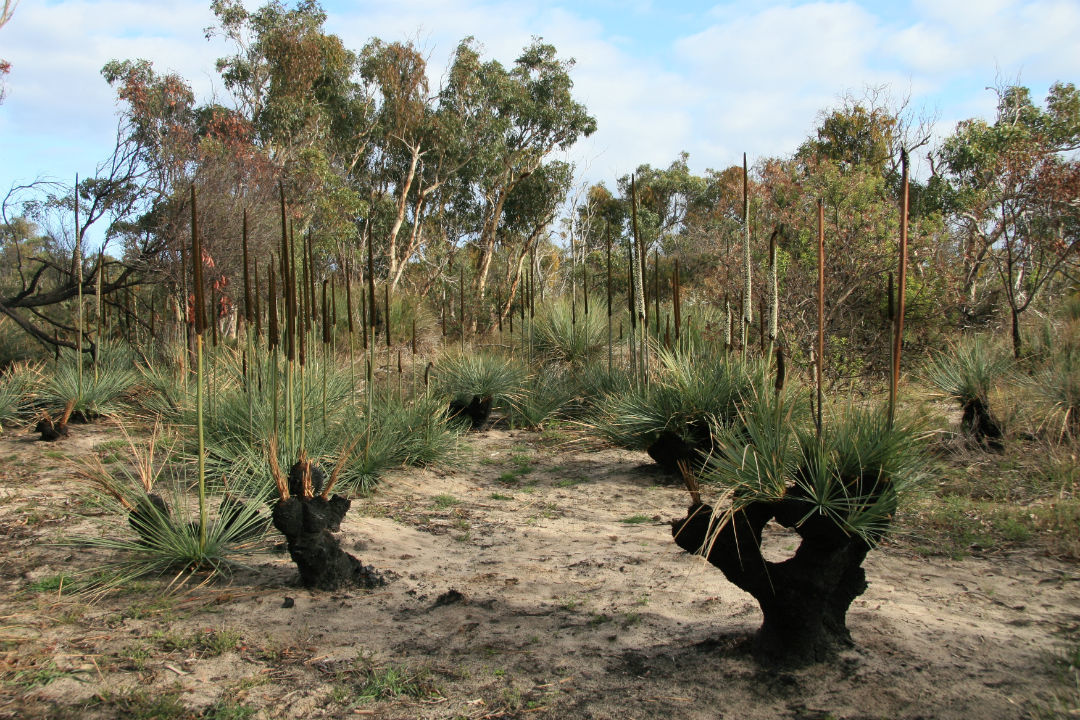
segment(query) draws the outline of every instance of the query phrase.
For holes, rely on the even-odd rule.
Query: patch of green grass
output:
[[[985,548],[1027,541],[1032,537],[1035,525],[1032,513],[1023,507],[952,495],[946,495],[921,502],[910,509],[911,516],[903,524],[901,532],[907,534],[920,550],[927,554],[943,554],[962,559],[973,548]]]
[[[246,720],[256,715],[258,711],[257,707],[252,706],[222,698],[218,700],[203,712],[200,717],[206,720]]]
[[[65,573],[48,576],[29,583],[26,589],[30,592],[35,593],[48,592],[53,593],[68,589],[75,590],[78,586],[73,575]]]
[[[139,643],[125,646],[117,656],[117,660],[123,664],[128,665],[137,672],[144,672],[147,666],[147,662],[153,655],[151,648],[144,644]]]
[[[622,519],[619,521],[625,524],[641,524],[645,523],[650,522],[651,518],[647,516],[640,514],[636,514]]]
[[[101,705],[113,711],[115,717],[122,717],[128,720],[188,720],[197,716],[182,704],[179,692],[175,690],[163,691],[159,689],[132,689],[122,692],[101,691],[97,696]]]
[[[43,457],[48,459],[59,460],[63,460],[68,458],[68,455],[62,451],[54,450],[49,450],[42,453]]]
[[[433,497],[433,504],[436,509],[446,509],[460,504],[462,501],[449,494],[441,494]]]
[[[511,456],[510,461],[514,467],[500,475],[499,481],[505,484],[511,484],[516,483],[524,476],[532,473],[534,469],[531,463],[531,459],[528,455],[516,454]]]
[[[76,674],[70,671],[59,669],[54,660],[49,660],[45,664],[32,666],[19,669],[14,672],[12,678],[13,683],[25,689],[43,687],[63,677],[76,677]]]
[[[554,483],[555,487],[566,488],[575,486],[587,482],[588,478],[580,475],[561,479]]]
[[[422,699],[438,694],[426,673],[414,671],[404,666],[396,665],[388,665],[380,668],[369,668],[362,675],[354,690],[355,695],[361,702],[391,700],[405,698]]]
[[[209,629],[185,634],[171,632],[157,631],[150,636],[165,652],[182,651],[197,651],[201,657],[215,657],[236,649],[242,643],[242,635],[238,631],[226,629],[218,630]]]
[[[496,492],[489,496],[490,499],[495,500],[506,501],[513,500],[514,497]]]

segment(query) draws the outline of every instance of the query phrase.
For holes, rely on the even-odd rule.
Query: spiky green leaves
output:
[[[980,335],[971,335],[952,345],[946,350],[936,355],[923,371],[925,381],[962,405],[975,401],[986,402],[992,386],[1004,377],[1012,365],[1012,360],[1002,345]]]
[[[717,448],[700,480],[720,487],[731,493],[731,513],[756,503],[784,503],[784,512],[777,517],[796,527],[813,519],[827,518],[838,537],[859,536],[872,545],[888,530],[901,496],[918,486],[930,471],[924,434],[914,420],[900,416],[890,429],[887,408],[847,405],[826,415],[821,435],[799,420],[800,414],[770,391],[757,393],[741,408],[741,429],[733,426],[717,434]]]
[[[597,410],[590,422],[607,439],[617,445],[631,449],[646,449],[667,432],[705,452],[710,450],[712,428],[726,426],[738,420],[740,405],[765,372],[764,365],[754,361],[745,361],[718,351],[681,351],[660,348],[657,352],[659,370],[648,386],[637,386],[624,391],[607,394],[598,402]]]
[[[19,363],[11,366],[0,374],[0,433],[6,427],[26,417],[29,410],[32,392],[34,387],[40,379],[41,373],[41,367],[28,363]]]
[[[538,311],[534,326],[534,348],[542,358],[577,367],[583,366],[599,355],[606,345],[607,339],[607,318],[595,313],[574,317],[570,302],[561,298]]]
[[[528,374],[526,368],[516,361],[500,355],[484,352],[465,354],[449,352],[437,359],[431,374],[431,388],[436,395],[452,400],[476,397],[497,402],[513,402],[521,396]]]
[[[63,408],[69,400],[75,399],[73,412],[85,419],[114,415],[122,408],[124,396],[136,383],[138,375],[133,365],[130,352],[110,345],[102,345],[99,349],[98,364],[93,372],[86,367],[86,359],[71,351],[62,352],[61,356],[40,392],[40,400],[47,408]],[[82,376],[80,383],[80,369]]]

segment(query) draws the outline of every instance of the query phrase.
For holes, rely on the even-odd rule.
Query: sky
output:
[[[604,180],[609,186],[642,163],[665,168],[685,150],[694,173],[738,164],[744,151],[751,159],[789,155],[813,132],[822,112],[838,106],[844,96],[860,97],[874,87],[933,122],[938,137],[946,137],[960,120],[976,117],[992,120],[995,104],[994,85],[1020,82],[1041,102],[1053,81],[1080,82],[1080,0],[915,0],[911,2],[808,2],[773,0],[726,2],[627,0],[382,0],[324,0],[328,31],[340,35],[348,48],[358,50],[371,38],[413,41],[428,57],[431,85],[435,89],[459,40],[472,34],[489,57],[510,65],[535,35],[554,45],[562,58],[574,58],[574,94],[598,120],[598,131],[560,158],[576,163],[578,185]],[[215,22],[207,0],[21,0],[10,22],[0,30],[0,56],[12,65],[0,114],[0,197],[15,183],[89,176],[114,147],[118,104],[99,70],[110,59],[148,58],[159,72],[176,72],[188,80],[199,98],[229,101],[213,63],[230,50],[220,39],[207,40],[205,30]]]

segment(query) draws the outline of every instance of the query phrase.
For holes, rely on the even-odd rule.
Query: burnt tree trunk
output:
[[[656,439],[645,449],[651,459],[667,472],[677,477],[681,477],[679,466],[680,461],[688,463],[690,467],[700,470],[705,466],[707,458],[712,450],[712,436],[706,422],[692,422],[687,425],[685,434],[681,435],[669,430],[660,431]]]
[[[685,518],[671,522],[675,543],[688,552],[703,555],[734,584],[752,595],[758,602],[764,616],[763,623],[754,638],[754,653],[761,661],[797,665],[829,659],[839,647],[852,644],[846,624],[846,614],[853,600],[864,592],[867,586],[862,563],[870,547],[864,539],[847,535],[827,516],[806,516],[810,506],[803,500],[789,497],[777,502],[755,502],[734,513],[722,527],[708,504],[692,505]],[[803,540],[793,557],[778,563],[766,561],[761,552],[761,536],[766,523],[774,518],[782,525],[793,528]]]
[[[319,496],[303,497],[300,476],[303,463],[297,462],[290,472],[289,481],[291,497],[277,502],[273,509],[272,520],[275,527],[285,535],[290,556],[299,570],[302,585],[306,588],[331,591],[344,587],[372,588],[384,584],[384,579],[370,566],[365,566],[356,558],[343,550],[333,532],[339,531],[341,522],[351,505],[351,500],[336,494],[326,499]],[[325,477],[323,471],[312,467],[311,488],[314,494],[320,491]]]
[[[961,429],[989,449],[996,450],[1003,450],[1003,432],[999,422],[992,415],[986,402],[980,398],[976,398],[964,404],[961,422]]]
[[[469,419],[471,429],[478,430],[482,429],[489,422],[493,404],[493,398],[475,395],[456,398],[449,403],[449,417],[465,416]]]

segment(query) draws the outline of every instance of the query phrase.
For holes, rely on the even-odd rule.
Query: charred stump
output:
[[[35,425],[34,432],[40,433],[40,441],[54,442],[69,436],[69,432],[67,424],[54,422],[50,417],[44,417]]]
[[[700,426],[691,424],[684,435],[668,430],[661,431],[657,437],[645,450],[651,459],[667,472],[677,476],[681,475],[680,464],[685,463],[689,467],[699,470],[704,467],[706,459],[712,448],[712,436],[707,426]]]
[[[713,508],[706,504],[692,505],[684,518],[672,522],[673,537],[677,545],[689,553],[700,554],[722,571],[728,580],[754,597],[762,610],[763,622],[754,639],[754,653],[761,661],[797,665],[824,660],[834,655],[837,649],[853,644],[845,620],[852,601],[866,590],[867,584],[862,564],[871,546],[864,538],[847,534],[828,516],[807,513],[812,509],[807,502],[796,497],[786,497],[778,502],[753,502],[727,516],[713,517]],[[769,562],[762,556],[761,545],[763,528],[772,519],[796,531],[803,540],[794,555],[783,562]]]
[[[976,398],[964,403],[961,421],[961,430],[989,449],[999,451],[1003,449],[1003,432],[1000,424],[992,415],[986,402],[980,398]]]
[[[95,411],[87,410],[75,410],[72,414],[69,422],[75,424],[91,424],[99,420],[103,417],[102,414]]]
[[[344,587],[372,588],[384,584],[384,579],[370,566],[365,566],[356,558],[343,550],[333,532],[340,530],[340,524],[351,505],[350,499],[337,494],[325,498],[315,494],[325,481],[325,473],[312,463],[297,462],[289,473],[290,498],[277,501],[272,513],[273,524],[286,538],[288,550],[299,571],[302,584],[305,588],[332,591]],[[305,492],[304,472],[310,472],[308,488]]]
[[[68,423],[72,416],[75,400],[73,399],[68,401],[61,416],[58,420],[53,420],[51,416],[46,412],[42,411],[42,417],[35,426],[34,432],[40,433],[40,441],[54,442],[58,440],[69,436]]]
[[[490,418],[493,402],[492,397],[482,397],[478,395],[466,396],[455,398],[449,403],[449,417],[462,416],[469,419],[471,429],[479,430],[485,427]]]

